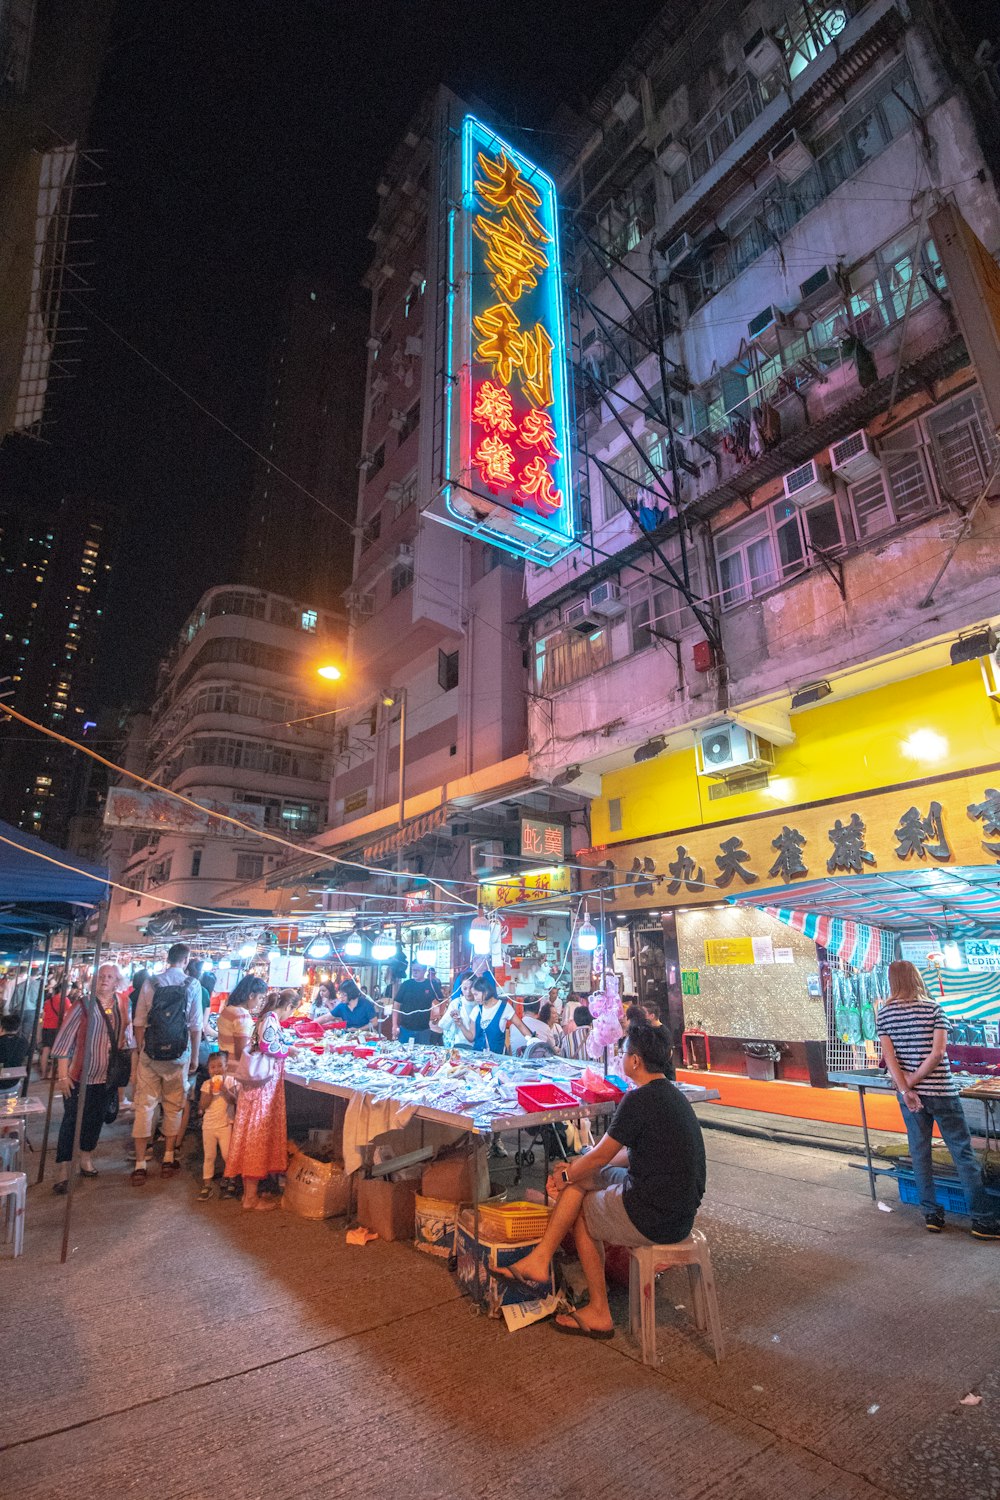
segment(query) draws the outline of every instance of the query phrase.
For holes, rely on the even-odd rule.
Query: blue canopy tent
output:
[[[67,925],[85,909],[94,907],[106,898],[108,891],[108,873],[106,869],[86,862],[36,837],[0,821],[0,944],[25,946],[31,938]]]

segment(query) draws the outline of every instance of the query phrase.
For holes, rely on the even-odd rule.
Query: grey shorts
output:
[[[623,1167],[604,1167],[595,1177],[595,1189],[586,1192],[583,1204],[583,1214],[587,1229],[594,1238],[605,1243],[630,1247],[648,1246],[655,1243],[640,1233],[630,1218],[623,1204],[623,1191],[628,1179],[628,1170]]]

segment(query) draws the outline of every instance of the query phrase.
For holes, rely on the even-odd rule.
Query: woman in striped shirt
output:
[[[935,1122],[953,1160],[972,1213],[972,1234],[979,1239],[1000,1239],[1000,1222],[984,1189],[981,1168],[974,1151],[956,1083],[947,1058],[948,1023],[941,1005],[930,999],[918,969],[910,962],[896,961],[889,965],[890,996],[879,1007],[876,1026],[886,1065],[896,1087],[907,1134],[913,1168],[928,1231],[938,1233],[944,1229],[944,1215],[935,1198],[932,1155],[932,1133]]]
[[[87,1087],[80,1137],[80,1174],[87,1178],[97,1177],[91,1156],[97,1145],[107,1108],[116,1091],[107,1081],[113,1035],[119,1051],[134,1048],[127,993],[124,989],[124,977],[116,964],[106,962],[98,969],[94,1005],[81,1001],[63,1021],[52,1048],[52,1057],[57,1062],[59,1087],[65,1101],[56,1154],[57,1176],[52,1191],[65,1194],[67,1190],[81,1084],[89,1045],[89,1062],[86,1079]]]

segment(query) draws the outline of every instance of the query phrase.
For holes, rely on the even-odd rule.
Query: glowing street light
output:
[[[340,668],[332,663],[327,663],[317,667],[317,675],[326,681],[335,682],[341,680],[342,676],[342,672]]]

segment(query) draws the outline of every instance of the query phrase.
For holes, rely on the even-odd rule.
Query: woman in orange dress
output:
[[[229,1177],[242,1176],[244,1187],[243,1209],[265,1211],[277,1207],[274,1198],[259,1198],[260,1180],[271,1174],[285,1172],[288,1163],[286,1114],[283,1079],[284,1063],[289,1049],[283,1045],[280,1024],[289,1017],[299,1002],[298,991],[287,989],[268,997],[260,1011],[249,1042],[249,1051],[263,1053],[271,1059],[271,1073],[266,1082],[240,1085],[227,1169]]]

